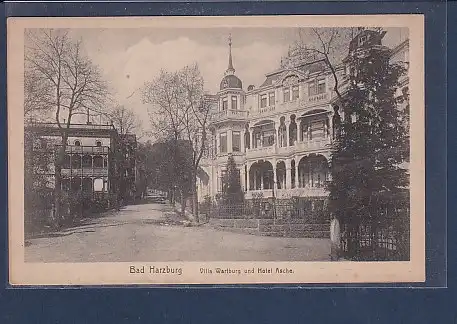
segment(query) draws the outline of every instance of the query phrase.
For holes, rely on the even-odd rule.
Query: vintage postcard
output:
[[[225,284],[388,283],[425,282],[424,16],[420,15],[349,15],[337,16],[148,17],[84,18],[9,18],[7,24],[9,237],[9,283],[14,285]]]

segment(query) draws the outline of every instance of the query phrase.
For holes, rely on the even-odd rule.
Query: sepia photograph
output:
[[[419,15],[374,16],[170,17],[95,19],[84,18],[8,19],[8,92],[10,284],[17,285],[126,284],[177,284],[410,282],[425,281],[425,215],[423,17]]]

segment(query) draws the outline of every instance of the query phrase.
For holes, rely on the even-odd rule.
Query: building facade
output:
[[[329,166],[334,130],[333,123],[334,105],[338,103],[338,97],[335,91],[335,77],[323,59],[307,53],[293,51],[283,60],[280,68],[267,74],[263,83],[257,87],[250,85],[245,89],[241,80],[236,76],[232,56],[230,39],[229,44],[229,60],[228,67],[220,84],[220,90],[214,97],[214,107],[210,127],[212,131],[211,149],[201,166],[207,177],[202,177],[197,183],[200,199],[206,196],[214,197],[222,191],[228,156],[232,155],[240,171],[240,181],[247,200],[256,196],[281,198],[302,197],[324,197],[328,195],[325,184],[331,179]],[[348,46],[348,51],[352,51],[370,46],[383,46],[382,42],[385,32],[377,30],[361,29]],[[406,39],[390,50],[393,62],[404,61],[407,65],[409,58],[408,40]],[[344,94],[348,79],[349,67],[344,61],[334,67],[339,91]],[[404,95],[408,90],[408,74],[402,78],[402,87],[397,95]],[[340,112],[342,119],[345,112]]]
[[[68,137],[65,156],[61,172],[61,189],[65,192],[73,193],[80,192],[86,197],[106,199],[111,205],[120,198],[126,200],[134,196],[135,184],[135,161],[136,139],[135,135],[119,135],[114,126],[109,124],[71,124],[68,130]],[[61,136],[57,123],[32,123],[26,126],[26,132],[33,134],[33,143],[28,143],[35,154],[47,154],[49,163],[45,168],[41,168],[48,180],[47,187],[51,189],[55,188],[55,161],[58,151],[61,146]]]

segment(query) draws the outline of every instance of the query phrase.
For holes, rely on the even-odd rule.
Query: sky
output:
[[[289,46],[298,36],[298,30],[294,28],[223,28],[191,29],[171,28],[89,29],[71,29],[71,35],[82,40],[87,54],[101,69],[115,96],[116,101],[135,112],[141,118],[144,129],[149,130],[148,107],[141,103],[140,90],[144,83],[157,77],[161,69],[176,71],[189,64],[197,63],[205,81],[205,90],[211,93],[217,92],[228,63],[228,35],[232,34],[232,51],[235,74],[242,80],[244,89],[251,84],[258,86],[263,82],[266,73],[273,71],[279,67],[281,57],[286,54]],[[387,33],[384,39],[385,46],[393,47],[407,37],[409,30],[402,28],[386,28]]]

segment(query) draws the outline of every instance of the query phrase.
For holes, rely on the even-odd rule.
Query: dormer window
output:
[[[267,105],[267,94],[264,94],[260,95],[260,108],[265,108]]]
[[[289,102],[290,100],[290,88],[286,87],[288,88],[284,88],[283,91],[284,98],[284,102]]]
[[[320,94],[325,93],[326,89],[325,90],[326,86],[325,79],[319,79],[308,83],[308,95],[310,96],[314,96]]]
[[[292,100],[295,100],[299,98],[299,87],[300,86],[296,85],[292,87]]]
[[[232,96],[231,99],[231,109],[233,110],[237,110],[237,98],[236,96]]]
[[[273,91],[269,93],[269,104],[270,106],[274,106],[275,104],[275,92]]]
[[[363,46],[367,41],[368,40],[368,36],[364,35],[366,36],[360,36],[359,39],[359,46]]]

